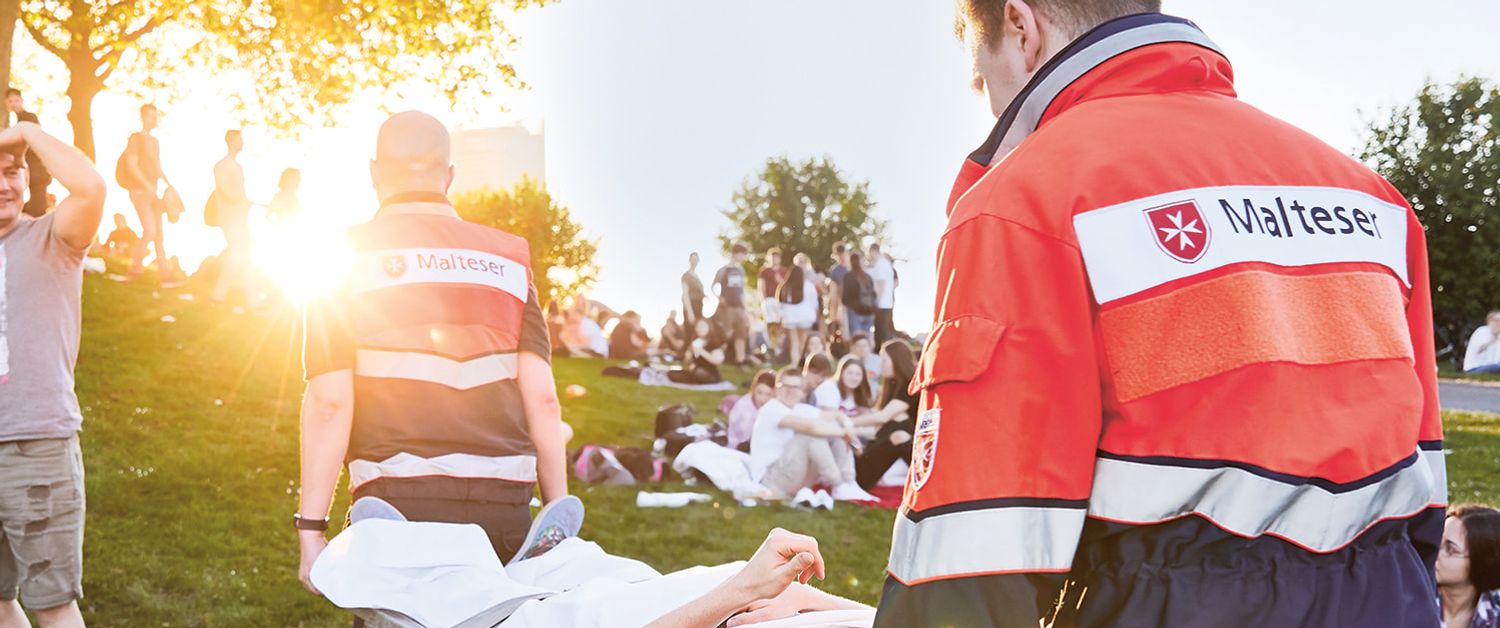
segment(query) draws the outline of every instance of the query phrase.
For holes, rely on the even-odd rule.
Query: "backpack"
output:
[[[141,182],[135,179],[130,171],[126,167],[126,157],[132,154],[132,151],[138,150],[138,143],[136,139],[137,134],[132,134],[127,142],[127,145],[117,160],[115,171],[115,178],[118,185],[127,190],[134,190],[142,187]]]
[[[661,407],[656,416],[654,434],[654,438],[660,438],[679,429],[693,424],[696,413],[694,406],[686,404],[674,404]]]
[[[575,477],[581,481],[592,484],[628,485],[632,484],[664,481],[673,478],[670,469],[666,462],[639,448],[616,448],[589,444],[582,447],[570,456],[570,466]]]
[[[862,275],[854,281],[858,298],[848,306],[857,313],[863,315],[874,314],[877,310],[876,296],[872,280],[866,275]]]
[[[217,190],[215,189],[209,196],[205,203],[203,214],[204,225],[211,227],[217,227],[221,226],[218,214]]]

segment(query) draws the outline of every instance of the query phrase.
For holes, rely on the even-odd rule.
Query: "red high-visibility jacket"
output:
[[[905,500],[897,520],[879,626],[1036,622],[1073,566],[1086,521],[1144,527],[1194,517],[1233,537],[1287,545],[1315,555],[1340,552],[1378,522],[1413,518],[1447,503],[1424,232],[1400,193],[1370,169],[1313,137],[1236,99],[1229,61],[1190,23],[1154,13],[1108,22],[1049,62],[1002,118],[989,142],[965,164],[953,192],[938,254],[934,326],[912,386],[923,399]],[[998,595],[1009,608],[984,610]],[[1411,541],[1421,552],[1437,538]],[[989,589],[964,588],[981,578]]]

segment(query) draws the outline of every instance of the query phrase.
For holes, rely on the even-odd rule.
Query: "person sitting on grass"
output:
[[[750,456],[752,477],[779,498],[792,497],[799,502],[813,496],[812,487],[819,484],[833,487],[831,500],[873,500],[871,496],[857,487],[853,451],[858,443],[853,424],[837,410],[822,410],[801,402],[806,397],[806,379],[796,367],[787,367],[778,372],[774,396],[760,408],[752,434]]]
[[[857,426],[860,422],[859,417],[870,412],[873,407],[873,400],[865,366],[860,357],[850,354],[841,359],[835,371],[834,383],[836,383],[840,399],[839,409],[854,420]]]
[[[1442,618],[1445,628],[1500,628],[1500,511],[1487,506],[1463,504],[1451,507],[1447,513],[1443,535],[1434,569]]]
[[[858,484],[866,489],[876,486],[887,471],[899,460],[910,463],[912,452],[912,441],[919,405],[917,397],[909,392],[909,385],[915,375],[915,355],[910,345],[900,340],[887,341],[881,351],[882,369],[882,394],[874,411],[858,417],[858,424],[862,426],[876,426],[877,430],[873,440],[868,443],[856,461]]]
[[[684,338],[686,331],[683,325],[679,324],[676,310],[669,313],[658,337],[657,350],[659,356],[672,359],[682,359],[685,354],[685,348],[688,340]]]
[[[1463,364],[1465,374],[1500,374],[1500,309],[1489,311],[1486,320],[1486,324],[1476,329],[1469,341]]]
[[[611,332],[609,340],[609,358],[620,360],[644,360],[648,358],[648,351],[650,344],[650,337],[641,325],[641,318],[638,312],[631,310],[622,315]]]
[[[804,342],[802,353],[804,362],[806,357],[816,354],[825,354],[829,353],[829,348],[825,337],[819,332],[813,331],[808,334]]]
[[[115,229],[111,231],[105,243],[106,253],[112,257],[123,257],[128,256],[140,237],[129,227],[123,214],[117,212],[113,217]]]
[[[775,383],[775,373],[769,370],[762,370],[756,375],[751,384],[749,393],[739,398],[730,410],[727,434],[728,447],[748,452],[757,414],[774,393]]]
[[[883,359],[875,349],[873,339],[869,333],[859,332],[851,337],[849,345],[849,353],[856,356],[865,368],[872,399],[880,399],[882,392],[882,369]]]
[[[586,311],[578,308],[569,308],[565,313],[565,322],[560,336],[569,354],[574,357],[608,357],[609,345],[603,334],[601,326],[592,318],[586,315]]]
[[[693,338],[689,341],[684,359],[685,365],[682,370],[668,371],[667,376],[673,383],[695,385],[708,385],[724,381],[718,367],[724,363],[726,350],[729,344],[723,335],[717,334],[707,318],[699,318],[693,324]]]

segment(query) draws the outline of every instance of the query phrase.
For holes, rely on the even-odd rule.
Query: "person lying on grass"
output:
[[[584,505],[571,495],[547,505],[537,515],[518,556],[502,566],[487,550],[488,539],[471,525],[412,522],[391,503],[371,496],[357,499],[350,509],[350,524],[330,545],[312,569],[311,579],[330,601],[380,625],[497,624],[503,628],[651,626],[655,628],[712,628],[727,621],[734,626],[793,618],[797,624],[865,628],[874,620],[871,608],[821,592],[808,584],[826,573],[817,539],[774,528],[748,562],[694,567],[663,575],[640,561],[610,555],[596,545],[576,537],[584,520]]]

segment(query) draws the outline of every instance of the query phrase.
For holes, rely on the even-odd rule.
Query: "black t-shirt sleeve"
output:
[[[347,298],[342,292],[310,303],[306,306],[304,318],[304,338],[303,355],[305,378],[310,379],[323,374],[353,368],[355,361],[355,338],[347,306]]]
[[[550,362],[551,352],[550,336],[545,318],[540,307],[537,293],[534,286],[529,289],[527,302],[525,306],[519,341],[519,350],[532,353]]]

